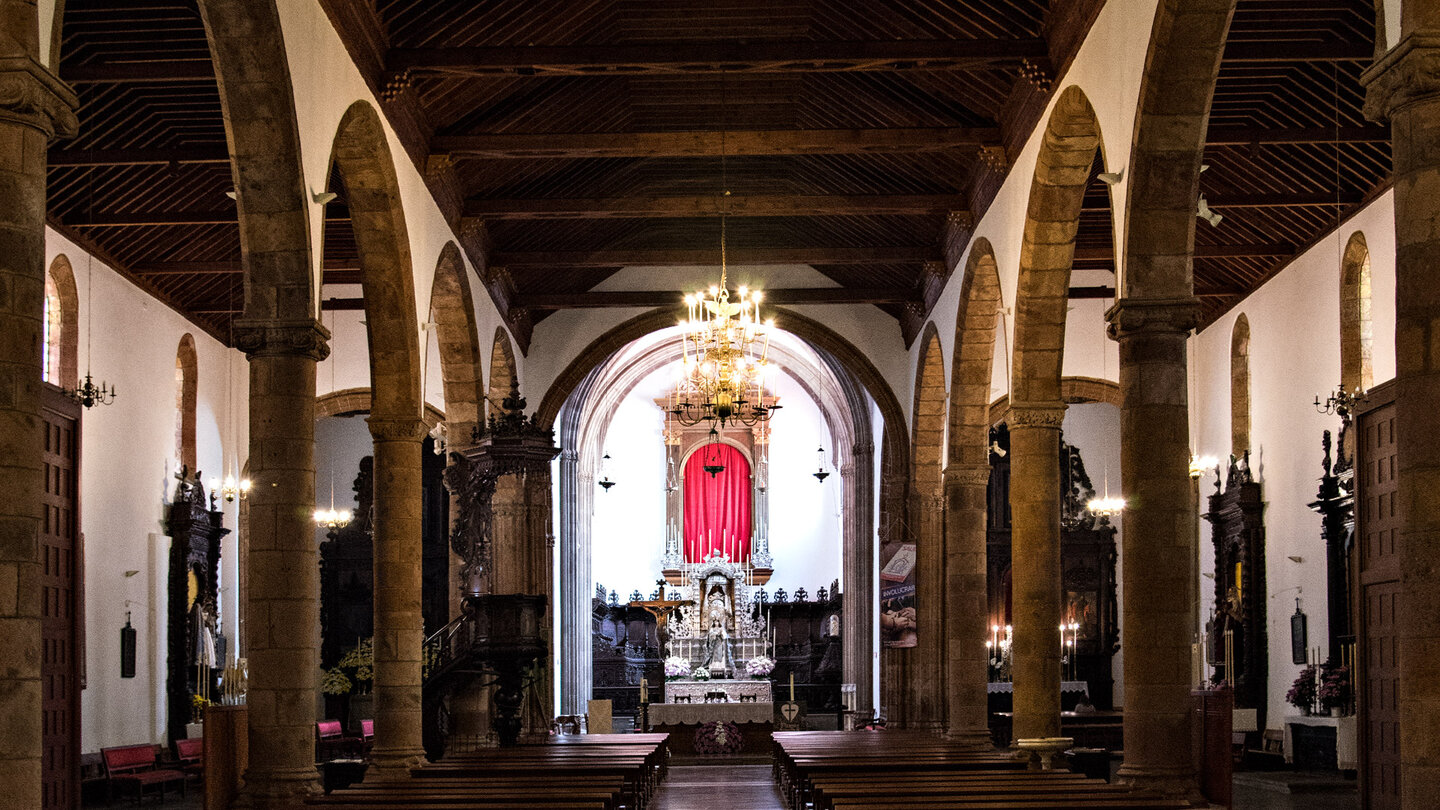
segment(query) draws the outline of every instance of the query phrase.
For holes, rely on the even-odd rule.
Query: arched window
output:
[[[52,262],[46,274],[43,322],[42,374],[45,381],[58,386],[73,386],[77,384],[78,312],[78,299],[72,267],[66,256],[60,253]]]
[[[175,365],[176,403],[176,458],[194,474],[196,463],[197,359],[193,337],[188,333],[182,336],[177,351]]]
[[[1340,279],[1341,386],[1345,391],[1368,390],[1373,384],[1373,326],[1371,308],[1371,283],[1370,258],[1366,241],[1362,232],[1357,231],[1350,238],[1343,254]]]
[[[1251,401],[1249,360],[1250,328],[1246,316],[1242,313],[1236,321],[1232,332],[1231,355],[1231,414],[1232,454],[1239,457],[1251,448]]]

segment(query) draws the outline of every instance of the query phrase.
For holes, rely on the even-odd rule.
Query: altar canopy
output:
[[[684,467],[683,537],[685,562],[697,562],[706,558],[713,552],[728,555],[731,560],[741,562],[749,559],[751,534],[752,504],[750,465],[742,452],[730,445],[715,443],[704,445],[691,454]],[[724,469],[713,476],[703,469],[705,465],[723,465]]]

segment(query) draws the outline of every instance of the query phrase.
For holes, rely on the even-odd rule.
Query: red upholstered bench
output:
[[[326,761],[341,756],[351,755],[357,751],[359,743],[357,738],[345,735],[340,720],[326,720],[316,722],[317,748],[317,761]]]
[[[185,795],[185,773],[178,770],[157,768],[157,746],[149,744],[104,748],[101,752],[109,785],[109,797],[112,802],[116,785],[130,785],[134,787],[134,798],[138,806],[146,788],[153,785],[158,786],[162,804],[164,800],[166,785],[179,783],[181,795]]]
[[[203,781],[204,766],[203,762],[204,748],[204,738],[194,738],[175,741],[175,750],[180,770],[188,776],[192,775],[199,776]]]
[[[373,745],[374,739],[374,719],[360,720],[361,728],[360,744],[363,753],[367,755]]]

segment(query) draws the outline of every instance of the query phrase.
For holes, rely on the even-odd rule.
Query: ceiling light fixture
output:
[[[1097,174],[1097,178],[1107,185],[1112,186],[1116,185],[1121,182],[1124,176],[1124,171],[1123,169],[1118,172],[1102,172]]]
[[[93,382],[90,370],[90,364],[93,357],[91,346],[93,331],[93,254],[87,250],[86,329],[86,373],[83,381],[78,381],[74,389],[62,389],[64,394],[87,409],[100,405],[111,405],[118,394],[118,386],[109,385],[103,381],[97,386]],[[93,189],[92,191],[91,213],[93,216]]]
[[[1091,499],[1087,504],[1087,510],[1097,517],[1111,517],[1123,511],[1126,505],[1125,500],[1121,497],[1111,498],[1108,491],[1108,452],[1105,457],[1104,472],[1104,493],[1102,497]],[[1102,379],[1108,381],[1108,347],[1102,343]]]
[[[314,521],[319,526],[334,531],[346,526],[353,520],[353,513],[347,509],[336,510],[335,505],[334,467],[332,463],[330,471],[330,505],[328,509],[316,509],[314,513]],[[330,393],[335,392],[335,367],[337,363],[337,352],[332,351],[328,359],[330,366]],[[334,333],[334,311],[331,310],[330,336],[333,344],[335,342]]]
[[[825,454],[823,444],[817,450],[818,459],[816,472],[812,474],[817,480],[822,483],[831,474],[824,469],[824,464]]]
[[[601,471],[602,475],[601,480],[596,483],[607,493],[617,482],[613,481],[608,478],[608,467],[611,456],[607,453],[602,456],[601,465]]]
[[[1207,222],[1213,227],[1217,227],[1224,218],[1221,214],[1211,209],[1204,194],[1199,195],[1197,207],[1197,216]]]

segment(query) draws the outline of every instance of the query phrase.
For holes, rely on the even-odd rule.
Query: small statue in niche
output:
[[[711,597],[708,607],[710,619],[706,639],[706,654],[701,667],[712,672],[721,668],[727,677],[735,670],[729,643],[729,633],[726,627],[729,611],[722,596],[716,594]]]

